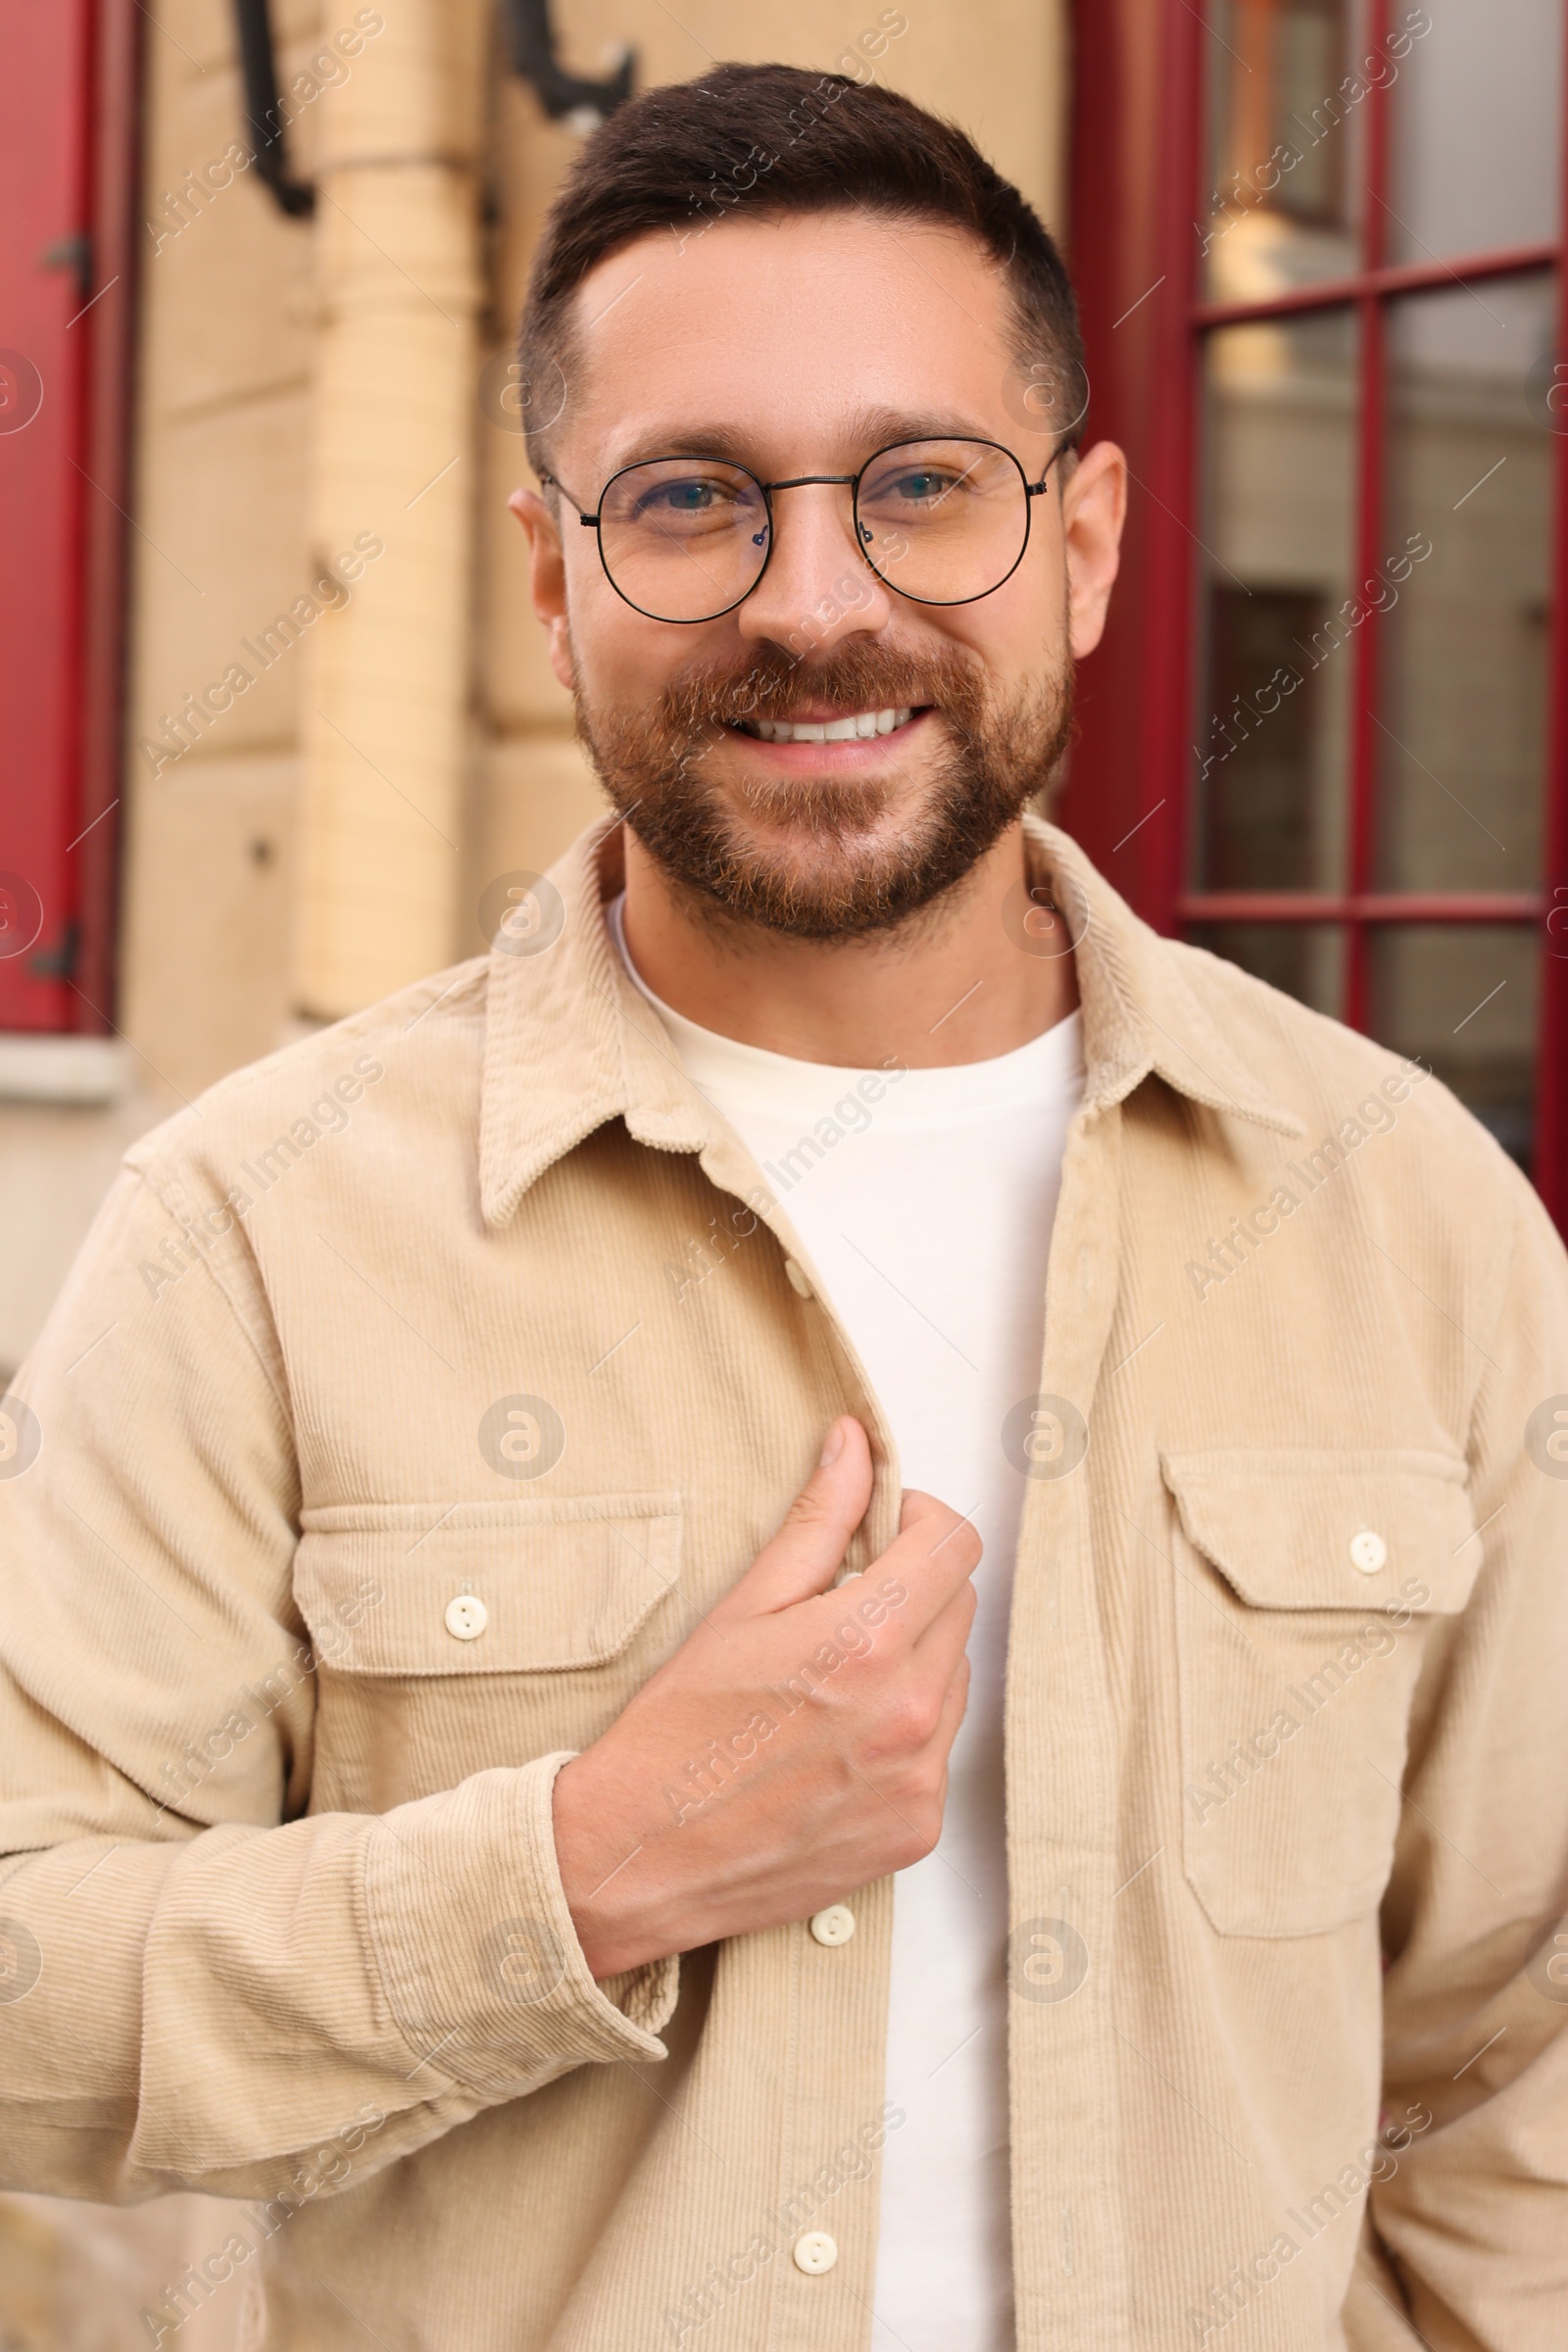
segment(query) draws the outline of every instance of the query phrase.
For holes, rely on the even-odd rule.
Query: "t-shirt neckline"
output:
[[[623,932],[623,891],[606,906],[607,924],[629,978],[668,1030],[688,1075],[705,1093],[778,1110],[798,1104],[803,1115],[813,1114],[828,1096],[856,1091],[865,1079],[897,1079],[900,1113],[956,1113],[1019,1101],[1075,1101],[1083,1090],[1082,1015],[1078,1007],[1050,1028],[1002,1055],[943,1066],[910,1068],[895,1059],[871,1067],[814,1062],[724,1036],[693,1021],[664,1003],[644,980],[631,957]]]

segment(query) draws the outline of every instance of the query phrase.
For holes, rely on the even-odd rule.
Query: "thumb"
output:
[[[841,1566],[849,1541],[864,1515],[872,1493],[872,1468],[869,1442],[861,1423],[850,1416],[841,1416],[828,1429],[820,1462],[789,1510],[780,1529],[728,1596],[726,1608],[750,1616],[776,1611],[828,1590]]]

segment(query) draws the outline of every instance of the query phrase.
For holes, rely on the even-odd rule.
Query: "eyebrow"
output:
[[[879,449],[903,441],[956,438],[991,441],[996,437],[975,421],[953,413],[903,411],[884,406],[857,409],[838,426],[835,436],[842,448],[862,450],[867,458]],[[606,476],[637,463],[669,456],[712,456],[755,471],[756,438],[730,422],[710,419],[641,431],[611,462]],[[811,465],[821,462],[823,470],[836,470],[819,452]]]

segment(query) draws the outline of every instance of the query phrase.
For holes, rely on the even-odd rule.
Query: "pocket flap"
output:
[[[1162,1468],[1188,1539],[1215,1566],[1243,1600],[1257,1608],[1357,1611],[1372,1603],[1404,1603],[1421,1612],[1453,1613],[1465,1607],[1483,1552],[1464,1483],[1465,1465],[1455,1457],[1410,1449],[1248,1449],[1160,1454]]]
[[[596,1666],[616,1656],[679,1582],[681,1520],[678,1493],[463,1502],[442,1513],[433,1503],[341,1506],[306,1511],[294,1567],[295,1593],[322,1666],[338,1672],[400,1676],[561,1670]]]

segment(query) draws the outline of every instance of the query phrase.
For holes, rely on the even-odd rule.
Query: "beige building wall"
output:
[[[548,866],[600,806],[527,600],[522,539],[504,502],[529,476],[521,439],[480,403],[486,365],[507,358],[540,219],[577,142],[503,66],[496,13],[478,0],[375,0],[383,24],[299,107],[290,165],[324,190],[315,221],[288,220],[249,172],[198,202],[188,186],[241,135],[242,108],[229,0],[161,0],[146,22],[145,171],[139,381],[132,499],[131,668],[123,791],[125,843],[119,1060],[0,1059],[0,1373],[24,1355],[127,1141],[230,1069],[271,1051],[309,1021],[481,947],[476,906],[493,875]],[[717,59],[779,60],[829,72],[846,58],[964,124],[1054,222],[1059,222],[1064,109],[1062,0],[555,0],[562,63],[597,76],[631,43],[641,85],[693,77]],[[34,2352],[85,2352],[146,2340],[142,2303],[222,2238],[222,2208],[192,2197],[127,2213],[0,2197],[0,2342]],[[360,17],[360,0],[272,0],[284,88]],[[179,2331],[200,2352],[231,2344],[236,2316],[219,2299]],[[382,543],[339,593],[311,593],[364,533]],[[251,680],[215,712],[233,663]]]

